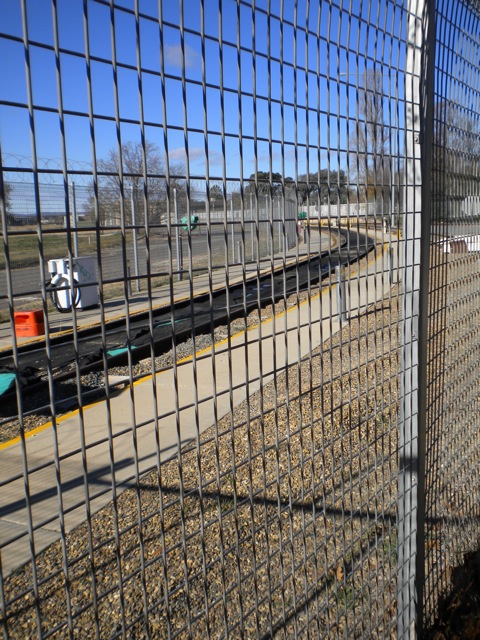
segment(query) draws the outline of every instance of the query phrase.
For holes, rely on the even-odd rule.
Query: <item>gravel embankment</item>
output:
[[[356,319],[299,364],[279,372],[277,378],[185,448],[182,453],[142,480],[140,488],[129,490],[67,536],[64,549],[58,541],[37,557],[37,595],[32,590],[32,568],[28,565],[5,580],[3,587],[9,610],[8,630],[14,639],[36,635],[36,610],[40,611],[44,633],[62,624],[52,637],[69,637],[68,612],[73,616],[71,635],[76,638],[107,637],[117,634],[132,638],[180,636],[209,637],[306,637],[343,638],[347,629],[354,635],[372,638],[390,636],[395,629],[396,571],[396,491],[399,300],[395,287],[385,301]],[[215,339],[226,333],[226,328],[218,328]],[[240,322],[229,329],[233,333],[243,326]],[[246,324],[259,321],[252,315]]]

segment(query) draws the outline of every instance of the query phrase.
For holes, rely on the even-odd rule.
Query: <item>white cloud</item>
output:
[[[185,150],[182,146],[178,148],[172,149],[169,152],[169,157],[171,161],[178,162],[186,163],[187,158]],[[193,147],[189,149],[189,154],[190,162],[193,163],[197,161],[204,162],[205,157],[205,153],[203,147]]]
[[[181,69],[182,65],[182,50],[180,45],[165,45],[165,60],[168,65]],[[185,65],[187,69],[197,65],[198,57],[198,53],[193,48],[188,45],[185,45]]]
[[[169,150],[169,156],[170,160],[179,161],[185,162],[186,158],[185,149],[183,148],[175,148],[177,149],[173,149]]]
[[[205,156],[205,152],[203,148],[201,147],[193,147],[189,149],[189,153],[190,159],[194,161],[200,159],[200,160],[204,160]]]
[[[209,160],[210,166],[217,165],[221,166],[223,161],[223,157],[221,152],[218,151],[213,149],[209,149]]]

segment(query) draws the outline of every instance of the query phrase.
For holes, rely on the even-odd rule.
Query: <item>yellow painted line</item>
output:
[[[53,424],[50,420],[49,422],[39,426],[32,430],[25,433],[24,435],[25,439],[32,437],[53,426]],[[22,439],[20,435],[10,440],[0,444],[0,450],[3,450],[21,442]],[[61,416],[56,420],[57,424],[64,421],[73,416],[79,414],[79,408]]]
[[[49,421],[29,431],[24,434],[25,439],[32,437],[53,426],[53,422]],[[56,420],[57,425],[80,413],[80,409],[77,408],[58,417]],[[0,444],[0,451],[8,448],[16,444],[20,443],[22,439],[20,435],[19,436]],[[84,406],[83,411],[103,403],[105,401],[101,400]]]
[[[271,322],[275,319],[283,317],[285,314],[293,312],[297,310],[301,307],[325,295],[337,286],[337,283],[331,283],[330,285],[310,298],[261,322],[220,341],[195,353],[196,358],[210,351],[215,350],[222,345],[258,328]],[[25,439],[32,437],[53,426],[52,420],[24,434]],[[0,444],[0,451],[4,450],[21,442],[22,438],[19,436],[10,440]],[[158,376],[166,373],[168,369],[154,374],[149,374],[134,382],[133,387],[142,384],[153,378],[153,375]],[[76,409],[57,418],[56,423],[59,424],[74,416],[79,414],[80,410]],[[177,366],[193,360],[193,354],[176,362]],[[384,248],[381,254],[370,261],[367,266],[376,262],[378,258],[384,255],[388,243],[384,243]],[[103,403],[105,401],[101,400],[84,406],[83,411]]]

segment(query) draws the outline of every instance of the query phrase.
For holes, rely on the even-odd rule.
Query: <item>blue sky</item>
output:
[[[222,127],[222,100],[227,179],[247,178],[255,169],[255,137],[259,170],[279,172],[294,177],[307,171],[316,172],[319,166],[345,167],[351,131],[358,115],[355,83],[361,84],[364,70],[371,67],[384,74],[384,92],[403,98],[404,45],[400,44],[405,27],[405,11],[393,2],[372,3],[371,13],[367,16],[368,2],[351,2],[350,13],[335,2],[310,2],[310,14],[306,16],[306,0],[298,0],[296,16],[294,0],[283,0],[284,16],[280,21],[280,0],[270,1],[271,18],[266,17],[267,0],[256,0],[256,11],[244,0],[240,1],[240,76],[238,80],[237,19],[237,0],[222,0],[222,39],[219,43],[219,0],[205,0],[205,57],[203,61],[200,31],[200,0],[184,0],[185,102],[182,84],[182,47],[179,0],[162,0],[162,29],[158,22],[158,0],[139,0],[142,101],[146,137],[164,153],[166,131],[170,163],[185,163],[187,143],[191,175],[204,177],[208,168],[211,177],[223,178]],[[60,87],[65,115],[65,137],[68,166],[75,170],[92,168],[92,137],[90,132],[82,0],[57,0],[61,79]],[[0,0],[0,58],[9,62],[3,65],[3,81],[0,87],[0,131],[3,161],[6,166],[31,166],[32,146],[27,104],[27,88],[22,23],[21,0]],[[51,0],[26,0],[37,154],[40,167],[61,167],[62,147]],[[117,145],[110,9],[107,3],[88,0],[88,17],[93,99],[95,149],[99,160]],[[137,42],[133,0],[116,0],[114,12],[121,142],[140,142],[141,137],[137,63]],[[205,70],[208,164],[205,156],[203,66]],[[165,71],[166,123],[164,119],[162,95],[162,63]],[[389,102],[386,98],[386,118],[390,117]],[[253,43],[252,19],[255,25],[255,39]],[[269,43],[271,60],[269,66],[267,57]],[[223,79],[219,60],[223,57]],[[257,98],[254,106],[254,83]]]

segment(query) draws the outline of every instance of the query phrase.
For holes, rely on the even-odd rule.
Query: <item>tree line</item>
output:
[[[363,87],[358,89],[358,116],[354,130],[350,132],[348,143],[347,168],[322,168],[318,171],[300,175],[296,179],[273,172],[259,170],[243,182],[243,196],[255,195],[274,197],[280,195],[295,198],[300,206],[368,202],[376,202],[379,210],[390,216],[394,207],[398,208],[402,190],[398,189],[395,197],[394,186],[404,183],[403,170],[398,161],[399,150],[394,148],[393,140],[398,130],[392,130],[384,88],[384,74],[370,69],[364,75]],[[105,189],[99,193],[98,206],[101,220],[118,209],[118,198],[122,191],[126,220],[130,220],[135,209],[136,221],[140,223],[146,198],[149,222],[159,221],[166,210],[167,192],[175,190],[177,200],[186,201],[185,167],[182,163],[170,164],[167,169],[164,159],[155,145],[148,142],[143,149],[140,144],[127,143],[121,148],[122,164],[116,150],[111,150],[106,158],[99,161],[98,168]],[[227,196],[221,184],[213,184],[208,190],[210,205],[217,209],[227,206]],[[227,195],[230,201],[240,201],[241,196],[239,188],[237,193]],[[125,188],[133,195],[125,194]]]
[[[369,69],[364,75],[363,86],[357,88],[357,117],[348,136],[348,149],[342,152],[345,168],[324,167],[317,171],[298,175],[296,179],[279,173],[260,170],[251,174],[233,194],[220,182],[201,186],[199,190],[206,190],[212,207],[218,211],[233,201],[236,208],[244,195],[246,207],[250,196],[282,196],[294,198],[300,206],[364,202],[377,203],[379,212],[390,213],[401,208],[405,182],[402,154],[404,130],[398,123],[392,128],[392,110],[399,108],[384,92],[384,74]],[[113,148],[97,163],[98,183],[97,198],[92,190],[83,213],[93,218],[97,216],[101,225],[118,225],[122,219],[128,224],[145,222],[145,209],[150,223],[164,223],[168,196],[174,193],[182,209],[186,209],[187,195],[186,168],[182,162],[167,163],[159,148],[151,142],[141,143],[126,142],[122,145],[120,154]],[[448,215],[452,201],[462,202],[465,197],[480,194],[479,166],[480,148],[480,133],[477,119],[465,108],[449,100],[439,100],[435,106],[435,123],[433,151],[434,202],[438,216]],[[189,208],[205,209],[205,195],[196,202],[194,185],[189,184]],[[3,200],[8,212],[12,197],[10,185],[3,181]]]

